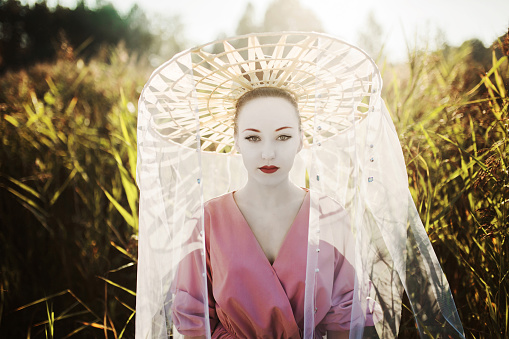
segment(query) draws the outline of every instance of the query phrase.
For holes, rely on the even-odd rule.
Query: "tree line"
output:
[[[74,9],[58,5],[54,8],[49,8],[46,1],[39,2],[31,6],[21,4],[20,0],[0,0],[0,74],[9,69],[18,69],[25,68],[38,62],[43,62],[55,60],[59,53],[65,55],[70,48],[79,50],[81,55],[91,57],[104,45],[114,45],[124,40],[127,49],[133,51],[146,51],[151,47],[154,37],[149,31],[146,18],[140,8],[135,5],[126,16],[120,15],[113,5],[107,3],[94,9],[88,8],[82,0]]]

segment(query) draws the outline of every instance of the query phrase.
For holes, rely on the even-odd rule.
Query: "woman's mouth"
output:
[[[280,167],[272,166],[264,166],[259,168],[262,172],[270,174],[271,173],[272,173],[276,172],[279,168]]]

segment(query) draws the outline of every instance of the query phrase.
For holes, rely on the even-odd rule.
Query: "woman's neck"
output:
[[[246,185],[235,193],[236,197],[245,201],[249,201],[250,204],[259,208],[267,209],[271,209],[279,205],[283,205],[295,199],[300,199],[305,195],[305,191],[294,184],[289,180],[282,181],[276,185],[262,185],[257,182],[254,182],[249,179]]]

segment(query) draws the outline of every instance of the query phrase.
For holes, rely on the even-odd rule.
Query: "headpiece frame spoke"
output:
[[[275,87],[287,90],[297,97],[304,135],[304,148],[313,144],[313,118],[315,114],[320,114],[322,141],[343,132],[362,120],[379,101],[382,84],[380,73],[374,61],[361,49],[336,38],[320,33],[284,32],[280,33],[255,33],[228,39],[219,40],[179,53],[155,72],[147,83],[142,94],[148,109],[154,108],[160,114],[154,114],[150,124],[162,137],[189,147],[195,142],[196,124],[194,112],[199,112],[201,151],[227,152],[233,149],[233,138],[235,103],[243,93],[258,87]],[[157,86],[163,82],[166,86]],[[192,70],[187,65],[192,64]]]

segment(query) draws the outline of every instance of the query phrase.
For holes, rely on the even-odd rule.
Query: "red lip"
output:
[[[276,172],[279,168],[280,167],[272,166],[264,166],[259,168],[262,172],[267,173],[272,173]]]

